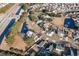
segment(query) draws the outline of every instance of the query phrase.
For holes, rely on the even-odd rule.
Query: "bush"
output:
[[[24,40],[27,45],[30,46],[31,46],[35,43],[33,35],[32,37],[29,37]]]
[[[23,9],[25,11],[28,9],[29,5],[30,4],[24,4]]]

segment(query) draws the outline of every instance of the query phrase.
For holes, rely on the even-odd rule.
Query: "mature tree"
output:
[[[36,18],[38,17],[33,14],[30,15],[30,20],[33,21],[37,21],[38,18]]]
[[[21,16],[21,20],[24,22],[25,22],[27,15],[26,11],[25,13],[24,11]]]
[[[30,4],[24,4],[23,9],[25,11],[28,9],[29,5]]]

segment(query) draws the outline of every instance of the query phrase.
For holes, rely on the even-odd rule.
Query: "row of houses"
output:
[[[68,55],[78,55],[78,52],[76,51],[79,51],[79,48],[78,50],[73,48],[73,47],[70,46],[70,42],[68,45],[69,46],[64,47],[63,45],[65,45],[65,43],[57,41],[58,42],[53,42],[56,44],[52,44],[51,42],[52,42],[51,40],[56,38],[50,38],[52,39],[48,38],[48,36],[51,37],[55,34],[59,35],[60,39],[59,37],[58,40],[61,39],[62,36],[62,40],[67,39],[68,39],[68,31],[67,30],[71,31],[72,33],[72,41],[75,41],[77,38],[77,43],[79,43],[78,40],[79,40],[78,35],[79,37],[79,33],[76,31],[74,30],[76,29],[75,22],[71,17],[69,17],[65,19],[63,28],[59,29],[55,26],[54,27],[52,23],[52,27],[49,29],[50,20],[49,23],[46,19],[45,21],[46,18],[51,18],[49,15],[45,14],[46,15],[42,14],[40,14],[42,15],[38,17],[42,19],[38,19],[36,22],[37,25],[44,29],[46,36],[45,42],[44,40],[40,41],[40,39],[45,39],[43,38],[36,37],[36,41],[37,40],[35,45],[31,46],[35,48],[35,49],[30,48],[28,52],[30,52],[31,55],[35,54],[33,55],[38,55],[42,56],[40,55],[44,56],[48,55],[52,55],[51,51],[54,53],[56,54],[54,55],[63,55],[61,54]],[[62,8],[63,5],[67,6],[67,4],[57,4],[59,3],[55,4],[54,3],[52,4],[33,4],[35,5],[31,7],[34,9],[38,9],[41,10],[47,8],[48,9],[53,8],[53,4],[55,9],[52,9],[50,10],[55,10],[56,9],[57,11],[56,7],[57,8],[61,6]],[[76,5],[74,4],[68,4],[68,8],[70,5],[70,7],[75,6],[73,7],[79,6],[79,5],[74,6]],[[53,49],[53,47],[55,48],[55,51],[52,51]],[[48,41],[51,41],[50,43]],[[39,15],[39,10],[38,13]],[[55,47],[53,46],[56,46],[57,47]],[[64,6],[63,8],[65,8]],[[37,12],[36,10],[35,12]],[[72,31],[73,30],[75,31]],[[38,42],[39,41],[41,42]],[[66,48],[68,49],[65,49]]]
[[[61,41],[54,42],[50,40],[52,39],[46,40],[40,39],[42,40],[39,40],[36,42],[35,43],[32,47],[26,50],[29,54],[27,55],[34,56],[78,56],[79,55],[78,52],[79,54],[79,49],[73,48],[71,44],[67,42],[63,41],[59,40]]]
[[[39,17],[38,18],[39,20],[38,19],[36,23],[38,25],[40,26],[41,28],[43,28],[45,32],[46,30],[48,36],[51,36],[57,32],[59,32],[57,33],[60,37],[67,37],[68,34],[66,30],[62,28],[61,30],[59,30],[56,28],[56,26],[53,26],[51,27],[51,30],[49,30],[49,28],[50,26],[49,26],[50,24],[49,22],[48,23],[46,19],[48,19],[48,20],[51,19],[51,16],[50,16],[46,14],[45,15],[41,13],[38,13],[38,15]],[[76,21],[74,21],[74,19],[72,18],[73,17],[67,16],[67,18],[66,17],[64,22],[64,26],[63,27],[65,26],[65,27],[68,27],[68,28],[75,29],[79,28],[79,26],[78,25],[79,23],[78,23],[78,18],[77,18],[77,23],[75,23]],[[54,4],[37,4],[33,6],[36,6],[35,8],[39,8],[37,6],[40,6],[41,7],[41,5],[46,6],[46,5],[54,5]],[[77,5],[75,6],[75,4],[68,4],[68,6],[71,6],[74,5],[74,7],[79,6],[79,5]],[[61,6],[61,5],[65,5],[66,6],[67,4],[57,4],[57,5]],[[77,38],[74,39],[73,37],[73,40],[74,40],[78,38],[78,36],[76,36]],[[72,37],[74,36],[74,34],[72,34]],[[79,35],[78,33],[77,35]],[[79,16],[77,15],[77,16]],[[55,4],[56,5],[56,4]],[[52,24],[51,24],[52,25]],[[73,33],[73,32],[72,32]],[[74,32],[75,33],[75,32]]]
[[[61,13],[65,12],[69,12],[78,11],[79,9],[79,4],[77,3],[70,3],[72,4],[68,3],[45,3],[47,4],[43,3],[45,4],[41,3],[43,4],[35,4],[31,7],[35,10],[35,9],[38,10],[36,9],[40,10],[45,9],[49,11],[50,12]]]

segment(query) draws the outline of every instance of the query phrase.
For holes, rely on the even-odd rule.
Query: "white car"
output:
[[[60,54],[63,50],[64,52],[64,49],[60,49],[56,48],[57,53]]]
[[[47,33],[48,36],[52,36],[55,32],[53,31],[49,33]]]
[[[65,37],[67,34],[67,32],[62,30],[58,32],[58,35],[61,37]]]
[[[39,36],[35,36],[35,38],[34,39],[36,43],[38,40],[40,40],[42,39],[37,37]]]
[[[27,32],[27,36],[31,37],[33,34],[33,32],[29,31]]]
[[[51,36],[56,33],[56,29],[55,28],[51,28],[53,29],[46,34],[49,36]]]

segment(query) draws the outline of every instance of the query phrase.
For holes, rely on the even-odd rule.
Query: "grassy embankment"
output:
[[[14,37],[17,35],[18,31],[18,30],[23,22],[25,22],[26,18],[26,14],[25,16],[26,12],[25,12],[21,15],[21,19],[17,22],[14,24],[13,25],[10,29],[11,29],[9,35],[7,37],[6,41],[8,44],[12,44],[14,41]],[[25,40],[25,44],[26,42],[30,47],[34,42],[33,37],[31,38],[29,38]],[[25,10],[28,9],[27,4],[25,4],[26,5],[22,8]]]

